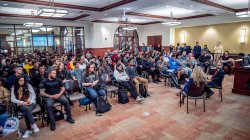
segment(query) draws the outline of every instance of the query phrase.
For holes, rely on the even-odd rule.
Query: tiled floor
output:
[[[109,98],[109,100],[113,106],[112,110],[104,114],[100,117],[95,116],[94,106],[90,111],[85,112],[83,107],[79,108],[77,102],[73,108],[73,116],[76,121],[73,125],[66,122],[64,120],[57,122],[57,128],[54,132],[50,131],[49,126],[40,129],[41,131],[37,134],[33,135],[30,139],[39,140],[52,140],[57,139],[64,140],[96,139],[115,140],[119,139],[130,140],[136,139],[155,140],[159,139],[163,140],[174,139],[178,140],[182,139],[189,140],[195,139],[202,140],[232,139],[239,140],[250,140],[250,97],[241,95],[234,94],[231,92],[233,83],[233,76],[227,76],[224,81],[223,92],[223,102],[221,103],[218,95],[218,91],[215,91],[215,95],[206,101],[206,111],[204,114],[203,110],[202,101],[198,101],[196,108],[194,105],[194,101],[189,102],[189,114],[186,113],[186,105],[181,107],[181,109],[178,103],[179,99],[175,94],[179,91],[176,89],[164,86],[163,82],[159,84],[150,84],[150,89],[151,97],[146,99],[146,101],[142,104],[138,104],[131,98],[129,104],[121,104],[117,103],[117,97],[113,98]]]

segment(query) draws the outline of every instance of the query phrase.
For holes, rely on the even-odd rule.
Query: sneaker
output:
[[[39,129],[36,124],[32,124],[32,128],[35,133],[39,132]]]
[[[22,137],[23,139],[27,139],[30,135],[31,137],[32,131],[28,130],[27,129]]]
[[[75,122],[71,117],[67,117],[66,121],[70,123],[75,123]]]
[[[139,103],[143,101],[145,99],[142,97],[137,96],[136,101]]]

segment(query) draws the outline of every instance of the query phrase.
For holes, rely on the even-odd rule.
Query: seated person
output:
[[[104,81],[107,81],[112,79],[113,77],[113,70],[108,66],[106,61],[104,60],[102,65],[99,69],[99,73],[103,78]],[[108,79],[109,78],[111,79]]]
[[[176,57],[176,61],[179,66],[182,66],[182,70],[183,69],[185,74],[189,76],[191,75],[192,71],[192,69],[188,67],[187,66],[187,58],[186,60],[183,56],[182,58],[181,55],[177,54]],[[185,52],[186,51],[182,52],[185,53]]]
[[[193,69],[196,64],[197,66],[197,61],[196,60],[193,56],[193,53],[189,53],[187,59],[187,66],[192,69]]]
[[[5,88],[5,82],[3,78],[0,78],[0,102],[4,104],[8,102],[9,100],[10,94],[9,90]]]
[[[58,78],[56,78],[56,70],[54,69],[49,69],[48,72],[48,78],[44,79],[40,84],[40,95],[44,97],[45,97],[46,104],[48,115],[49,120],[50,124],[50,128],[52,131],[56,129],[55,121],[53,111],[54,106],[55,102],[58,102],[65,106],[64,107],[66,112],[67,117],[66,121],[70,123],[74,123],[75,122],[72,118],[71,113],[71,109],[70,104],[68,100],[65,96],[64,94],[65,90],[62,80],[61,80]]]
[[[200,63],[200,66],[204,68],[205,73],[207,73],[208,69],[209,68],[211,63],[209,59],[208,58],[207,56],[206,58],[206,53],[204,50],[201,55],[200,55],[198,59]]]
[[[183,97],[181,101],[181,103],[184,103],[184,100],[188,93],[188,89],[190,85],[194,83],[197,87],[200,87],[201,82],[206,82],[206,77],[204,73],[202,68],[199,66],[195,66],[193,70],[193,72],[191,78],[190,77],[188,83],[187,81],[184,87],[180,92],[181,94],[182,92],[184,96]]]
[[[224,77],[225,73],[223,69],[222,64],[219,60],[217,63],[216,70],[214,74],[211,78],[212,79],[209,79],[206,88],[205,86],[205,91],[207,94],[207,98],[208,98],[214,94],[214,92],[208,87],[207,86],[213,87],[218,86],[222,86],[222,84]]]
[[[84,88],[85,87],[86,87],[86,91],[88,95],[88,96],[94,103],[95,107],[97,107],[96,97],[97,98],[99,96],[104,96],[106,95],[105,86],[106,85],[102,85],[100,81],[99,77],[95,71],[95,64],[94,62],[90,62],[86,67],[86,70],[84,74],[81,82]]]
[[[229,52],[227,51],[225,51],[223,55],[221,57],[221,61],[223,65],[223,69],[226,65],[228,68],[228,74],[231,75],[231,70],[232,72],[231,68],[232,70],[232,65],[234,65],[234,60],[229,56]]]
[[[61,62],[56,66],[57,78],[60,78],[58,79],[62,80],[63,83],[67,81],[68,80],[70,80],[70,75],[66,69],[65,68],[64,64]],[[74,71],[73,69],[72,71]]]
[[[39,132],[39,129],[36,124],[33,118],[32,111],[33,110],[35,109],[36,105],[36,95],[31,85],[26,83],[26,82],[23,76],[18,76],[15,81],[15,83],[13,87],[11,89],[11,102],[17,104],[18,108],[18,110],[22,112],[24,115],[26,126],[27,129],[22,137],[24,139],[29,137],[32,133],[31,126],[34,132]]]
[[[150,57],[144,57],[143,60],[143,69],[147,71],[151,76],[153,80],[154,83],[161,82],[159,79],[159,77],[160,73],[158,69],[155,68],[155,64],[153,59]]]
[[[167,63],[164,61],[164,57],[163,55],[159,58],[161,59],[157,61],[157,65],[158,69],[162,72],[160,73],[167,75],[171,75],[170,78],[172,82],[172,83],[176,88],[180,88],[179,83],[178,85],[178,80],[172,70],[168,69]]]
[[[171,58],[170,56],[169,59],[169,64],[168,62],[169,66],[168,64],[170,71],[171,69],[173,73],[176,74],[178,81],[178,83],[180,83],[181,75],[184,74],[185,70],[184,71],[183,66],[180,66],[177,62],[176,57],[177,55],[176,54],[172,54]],[[186,73],[187,74],[188,76],[188,73]],[[185,71],[187,72],[187,70]]]
[[[79,62],[76,62],[74,68],[75,66],[75,69],[71,71],[71,76],[73,80],[77,80],[79,84],[80,89],[82,87],[81,80],[82,82],[83,72],[79,67]]]
[[[24,68],[26,71],[28,75],[29,77],[30,75],[30,69],[32,69],[34,67],[33,62],[31,59],[29,59],[27,64],[25,64]]]
[[[40,90],[39,89],[40,82],[48,77],[47,71],[46,73],[45,71],[45,67],[42,63],[40,66],[39,64],[38,73],[35,74],[33,78],[32,76],[31,82],[32,84],[36,89],[38,94]]]
[[[15,74],[9,77],[8,77],[6,81],[7,81],[7,86],[10,88],[13,86],[15,81],[18,76],[23,76],[25,80],[25,82],[29,83],[30,80],[27,74],[23,74],[23,67],[20,65],[18,65],[15,69]]]
[[[126,70],[126,71],[129,77],[135,84],[136,89],[138,93],[140,93],[139,90],[139,84],[141,83],[145,84],[144,85],[147,93],[148,91],[148,80],[139,76],[139,73],[138,75],[137,70],[134,64],[134,61],[131,59],[130,58],[128,62],[128,66]]]
[[[119,82],[121,86],[128,90],[133,98],[135,98],[138,103],[139,103],[145,99],[139,95],[139,91],[138,93],[132,81],[132,79],[130,79],[128,75],[124,69],[123,70],[123,66],[119,63],[117,63],[114,73],[114,75],[115,79]]]

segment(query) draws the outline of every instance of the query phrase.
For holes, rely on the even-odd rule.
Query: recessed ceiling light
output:
[[[104,14],[107,15],[109,14]]]
[[[2,5],[6,6],[9,4],[6,3]]]
[[[126,8],[128,10],[131,8]]]
[[[91,19],[93,18],[88,18]]]

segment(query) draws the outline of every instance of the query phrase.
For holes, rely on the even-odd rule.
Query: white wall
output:
[[[141,47],[142,43],[148,44],[147,43],[147,36],[151,36],[160,35],[162,36],[162,44],[163,46],[167,46],[170,45],[170,28],[167,26],[160,24],[152,24],[151,25],[147,25],[139,26],[138,29],[139,38],[140,45]]]

